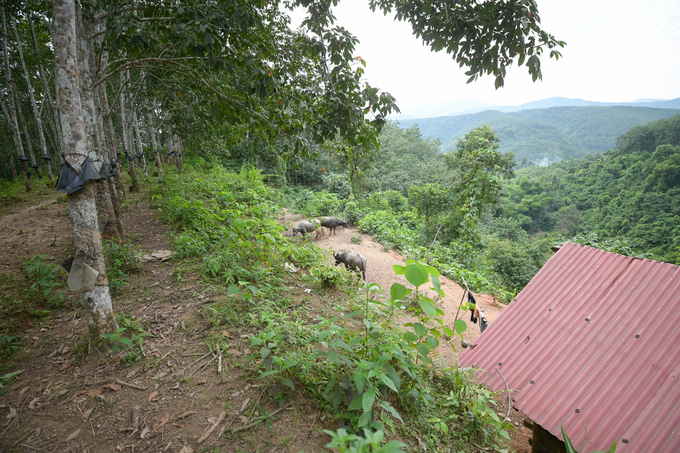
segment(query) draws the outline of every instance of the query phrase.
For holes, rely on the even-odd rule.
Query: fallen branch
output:
[[[507,382],[498,368],[496,366],[495,370],[498,372],[506,386],[506,391],[508,398],[508,411],[504,421],[505,423],[509,417],[512,406],[511,399]]]
[[[260,419],[249,424],[235,429],[230,432],[235,433],[249,429],[258,424],[262,421]],[[265,417],[263,418],[268,418],[280,412],[289,407],[289,405],[288,404],[283,407],[269,414]]]
[[[222,411],[219,416],[218,418],[212,426],[198,439],[197,444],[200,444],[208,438],[225,417],[226,415],[226,411]]]

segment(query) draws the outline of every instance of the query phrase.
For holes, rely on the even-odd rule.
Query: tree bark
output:
[[[32,167],[37,178],[41,180],[41,175],[39,171],[39,166],[36,161],[32,146],[31,140],[27,123],[23,114],[21,107],[20,99],[17,91],[14,91],[15,98],[19,120],[22,126],[31,163],[31,167]]]
[[[97,217],[92,180],[85,182],[82,189],[68,195],[69,211],[73,226],[73,234],[76,253],[69,281],[70,286],[76,264],[88,271],[85,265],[97,272],[93,289],[84,283],[81,288],[85,301],[89,308],[88,314],[89,336],[89,354],[108,354],[110,350],[110,342],[101,335],[115,333],[118,329],[112,305],[102,248],[101,236],[97,227]],[[57,94],[61,116],[61,123],[65,141],[66,151],[65,159],[79,174],[82,170],[88,154],[78,83],[77,58],[75,28],[76,11],[74,0],[54,0],[53,10],[54,48],[58,89]]]
[[[49,156],[47,151],[47,147],[43,129],[41,115],[36,102],[30,76],[24,59],[22,46],[19,33],[16,25],[16,21],[13,16],[11,19],[17,42],[17,48],[19,55],[22,68],[27,85],[27,89],[38,132],[40,146],[42,153],[41,157],[44,163],[48,177],[51,181],[53,178],[51,167],[49,164]]]
[[[140,133],[139,122],[137,114],[136,109],[133,109],[132,114],[132,119],[134,126],[136,137],[138,151],[137,156],[140,161],[142,170],[143,170],[145,176],[148,176],[147,164],[146,161],[142,142]]]
[[[139,192],[139,185],[134,166],[134,148],[131,147],[129,125],[126,113],[126,99],[127,95],[124,90],[125,82],[125,75],[121,73],[120,111],[121,113],[121,122],[125,155],[125,159],[127,160],[128,168],[132,183],[130,191],[135,192]]]
[[[24,152],[23,145],[16,115],[16,109],[14,95],[14,91],[16,88],[12,74],[9,59],[8,36],[6,24],[5,11],[4,7],[0,7],[0,13],[2,17],[2,30],[3,52],[9,103],[9,109],[6,108],[3,101],[2,105],[9,122],[19,160],[21,165],[24,176],[25,189],[27,193],[32,191],[32,186]]]
[[[58,118],[59,116],[57,110],[45,72],[43,65],[41,63],[38,65],[40,81],[43,88],[43,94],[46,98],[49,109],[47,113],[48,121],[49,122],[55,137],[57,144],[57,152],[60,156],[64,154],[63,147],[63,138]],[[27,16],[30,27],[34,52],[38,54],[39,50],[33,22],[29,13]]]
[[[155,163],[157,167],[159,175],[163,175],[162,169],[162,165],[159,150],[157,144],[154,126],[153,123],[153,115],[150,107],[148,111],[147,134],[150,140],[152,150],[155,156]]]
[[[97,109],[92,88],[92,69],[90,64],[92,59],[93,48],[92,41],[83,38],[92,35],[94,28],[90,22],[82,14],[82,10],[76,2],[76,20],[79,45],[78,47],[79,89],[85,128],[87,136],[87,148],[89,152],[89,157],[97,171],[101,171],[104,163],[109,161],[103,150],[100,138],[99,123],[98,119],[99,113]],[[104,239],[120,239],[121,236],[118,231],[108,183],[102,180],[93,181],[98,220],[99,231]]]
[[[0,130],[2,133],[3,139],[8,155],[9,162],[11,167],[13,178],[14,179],[18,178],[17,177],[17,173],[13,158],[13,157],[9,143],[3,127],[0,126]]]

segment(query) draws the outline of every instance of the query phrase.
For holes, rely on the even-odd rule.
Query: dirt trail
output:
[[[367,268],[366,277],[367,281],[378,283],[384,291],[388,291],[393,283],[400,283],[410,287],[404,276],[399,276],[394,273],[393,266],[397,264],[404,265],[404,258],[394,251],[383,251],[383,246],[373,241],[370,235],[360,233],[354,228],[348,228],[335,234],[314,240],[322,248],[336,252],[349,249],[362,254],[367,258]],[[464,295],[464,288],[446,277],[441,276],[440,280],[445,294],[441,307],[445,313],[444,320],[447,325],[452,327],[458,307]],[[479,307],[489,323],[493,322],[501,313],[505,305],[495,301],[491,295],[473,293]],[[468,324],[468,329],[463,335],[466,340],[472,343],[480,333],[479,325],[470,322],[470,313],[459,313],[458,317],[465,320]],[[282,224],[290,226],[292,224],[305,219],[298,215],[286,214],[280,220]],[[354,236],[361,236],[362,240],[358,245],[350,240]],[[451,358],[451,353],[443,349],[442,353],[447,359]],[[454,342],[456,349],[462,348],[458,337]]]

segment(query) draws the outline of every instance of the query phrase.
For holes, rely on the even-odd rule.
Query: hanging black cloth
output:
[[[102,180],[103,178],[95,168],[88,156],[84,162],[79,174],[66,160],[62,165],[59,177],[56,183],[55,190],[69,194],[69,195],[83,188],[85,182],[89,180]]]
[[[471,322],[475,323],[476,324],[478,320],[478,312],[476,306],[476,301],[474,297],[470,291],[468,291],[467,296],[468,303],[474,304],[474,308],[470,308],[471,312]]]

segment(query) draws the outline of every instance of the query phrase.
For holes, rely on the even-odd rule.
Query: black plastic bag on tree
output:
[[[98,173],[88,156],[84,162],[80,173],[77,173],[73,167],[66,161],[62,165],[59,177],[56,183],[55,190],[69,195],[83,188],[86,181],[91,180],[101,180],[103,179],[99,172]]]

